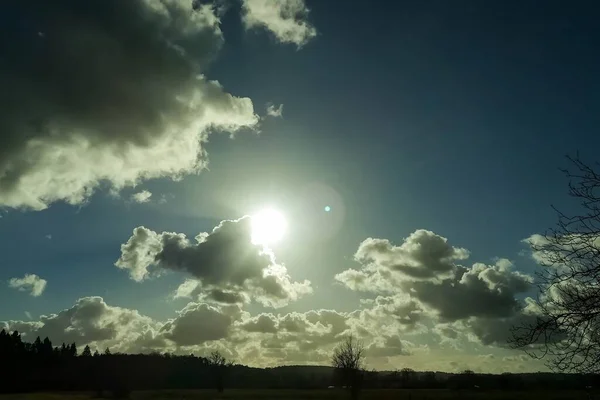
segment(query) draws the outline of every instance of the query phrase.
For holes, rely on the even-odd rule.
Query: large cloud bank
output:
[[[294,282],[280,264],[277,279],[270,278],[270,270],[278,265],[270,250],[251,244],[248,219],[221,222],[212,232],[201,233],[193,241],[181,234],[154,232],[140,226],[122,247],[122,254],[116,265],[127,271],[134,280],[141,281],[166,272],[176,273],[186,277],[177,291],[177,297],[191,301],[170,319],[159,321],[142,315],[137,311],[108,305],[99,297],[82,298],[71,308],[35,321],[5,321],[6,328],[22,331],[30,338],[40,335],[118,351],[135,352],[167,351],[182,354],[205,354],[215,348],[240,362],[261,366],[289,364],[328,364],[333,347],[346,335],[352,334],[365,342],[368,365],[376,368],[391,369],[409,366],[416,369],[457,370],[468,368],[480,371],[532,371],[544,369],[540,363],[524,358],[520,352],[506,348],[511,326],[537,316],[535,303],[526,296],[532,288],[532,277],[518,271],[510,261],[500,258],[490,265],[481,263],[462,265],[470,254],[467,250],[432,232],[423,230],[415,231],[396,246],[390,240],[367,239],[356,249],[355,260],[360,267],[342,272],[335,277],[336,282],[363,296],[359,307],[350,312],[325,309],[279,313],[248,311],[247,304],[254,301],[272,308],[287,304],[312,290],[308,282]]]
[[[160,177],[176,178],[199,171],[205,166],[206,159],[202,144],[211,130],[237,131],[241,128],[254,126],[258,120],[251,100],[227,93],[218,82],[210,80],[203,75],[204,68],[216,55],[223,43],[219,17],[210,3],[168,0],[108,0],[83,2],[76,0],[53,2],[38,0],[24,2],[13,0],[3,6],[5,32],[0,39],[0,49],[6,55],[0,67],[0,192],[0,206],[42,209],[55,201],[62,200],[74,204],[83,202],[103,181],[115,189],[134,185],[141,180]]]

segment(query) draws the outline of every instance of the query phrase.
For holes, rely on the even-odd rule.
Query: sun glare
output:
[[[283,237],[287,228],[287,224],[283,215],[278,211],[271,209],[266,209],[252,216],[252,226],[251,239],[253,244],[264,245],[269,245],[279,242]]]

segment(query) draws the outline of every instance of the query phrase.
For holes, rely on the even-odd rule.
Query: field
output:
[[[561,391],[545,392],[541,391],[517,392],[484,391],[480,392],[439,390],[366,390],[360,395],[361,400],[389,399],[408,400],[455,400],[459,399],[476,400],[498,400],[502,399],[513,400],[577,400],[600,399],[600,395],[592,396],[586,392]],[[194,390],[196,391],[147,391],[135,392],[131,395],[131,399],[138,400],[187,400],[240,399],[297,400],[306,399],[310,400],[327,399],[350,399],[349,393],[341,390],[231,390],[219,395],[214,391]],[[87,400],[95,397],[89,393],[38,393],[34,394],[0,395],[0,400]]]

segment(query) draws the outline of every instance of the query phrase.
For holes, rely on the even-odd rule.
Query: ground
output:
[[[463,392],[444,390],[366,390],[361,394],[360,400],[390,399],[407,400],[454,400],[458,399],[477,400],[498,400],[502,399],[513,400],[584,400],[600,398],[600,396],[593,396],[583,391],[575,392],[565,391],[543,392],[501,392],[497,391]],[[222,399],[266,399],[270,400],[303,399],[350,399],[349,394],[344,390],[230,390],[220,395],[213,391],[198,390],[194,391],[148,391],[136,392],[131,395],[131,399],[136,400],[199,400]],[[93,398],[92,394],[86,393],[37,393],[35,394],[0,395],[0,400],[87,400]]]

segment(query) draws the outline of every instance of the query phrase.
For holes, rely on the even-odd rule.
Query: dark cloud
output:
[[[410,355],[409,347],[411,347],[410,342],[404,341],[397,335],[386,337],[381,337],[371,343],[366,349],[365,355],[368,357],[389,357]]]
[[[243,293],[239,293],[232,291],[222,290],[214,288],[207,293],[208,299],[218,303],[229,304],[238,304],[247,302],[247,298],[245,297]]]
[[[189,303],[185,308],[178,312],[178,317],[166,323],[161,329],[161,333],[168,339],[172,341],[179,346],[190,346],[202,344],[208,341],[212,341],[227,338],[230,328],[235,320],[240,314],[240,309],[236,307],[224,308],[216,307],[201,303]]]
[[[405,290],[411,290],[413,297],[436,313],[443,320],[450,321],[467,318],[473,316],[507,318],[518,312],[523,306],[516,296],[527,291],[531,288],[532,278],[517,271],[481,264],[476,264],[469,268],[461,267],[457,269],[456,276],[438,283],[425,281],[407,282],[402,284]]]
[[[360,246],[354,258],[363,265],[360,270],[351,269],[336,275],[336,280],[344,284],[350,289],[378,293],[396,293],[408,296],[420,306],[412,305],[416,317],[421,309],[443,321],[452,321],[475,317],[505,318],[513,316],[522,309],[523,303],[515,297],[530,290],[533,278],[513,269],[511,261],[500,259],[495,265],[475,264],[470,268],[456,264],[456,261],[467,259],[469,251],[449,245],[447,239],[425,230],[417,230],[412,234],[399,246],[394,246],[386,239],[366,239]]]
[[[178,291],[178,296],[204,295],[216,301],[226,303],[235,303],[245,300],[245,294],[250,295],[252,299],[269,306],[280,306],[303,295],[311,292],[310,282],[292,282],[285,267],[277,264],[274,255],[268,249],[252,244],[251,237],[251,218],[245,217],[238,220],[224,220],[210,233],[200,233],[192,243],[184,234],[164,232],[160,234],[143,227],[136,228],[131,238],[121,246],[121,256],[115,265],[129,272],[132,279],[140,281],[148,277],[152,271],[170,270],[188,273],[196,279],[196,283],[186,281]]]
[[[61,0],[56,2],[10,0],[3,5],[3,33],[0,39],[0,88],[0,206],[41,209],[57,199],[80,204],[104,180],[117,189],[133,185],[140,180],[163,176],[176,177],[200,170],[205,164],[205,153],[201,146],[211,128],[234,131],[241,127],[254,125],[257,121],[251,99],[231,97],[217,82],[207,80],[201,73],[224,43],[218,17],[210,3],[192,6],[192,1],[179,0]]]
[[[240,325],[241,329],[247,332],[262,333],[277,333],[278,331],[276,324],[277,324],[277,320],[275,316],[271,314],[263,314],[252,318]]]

